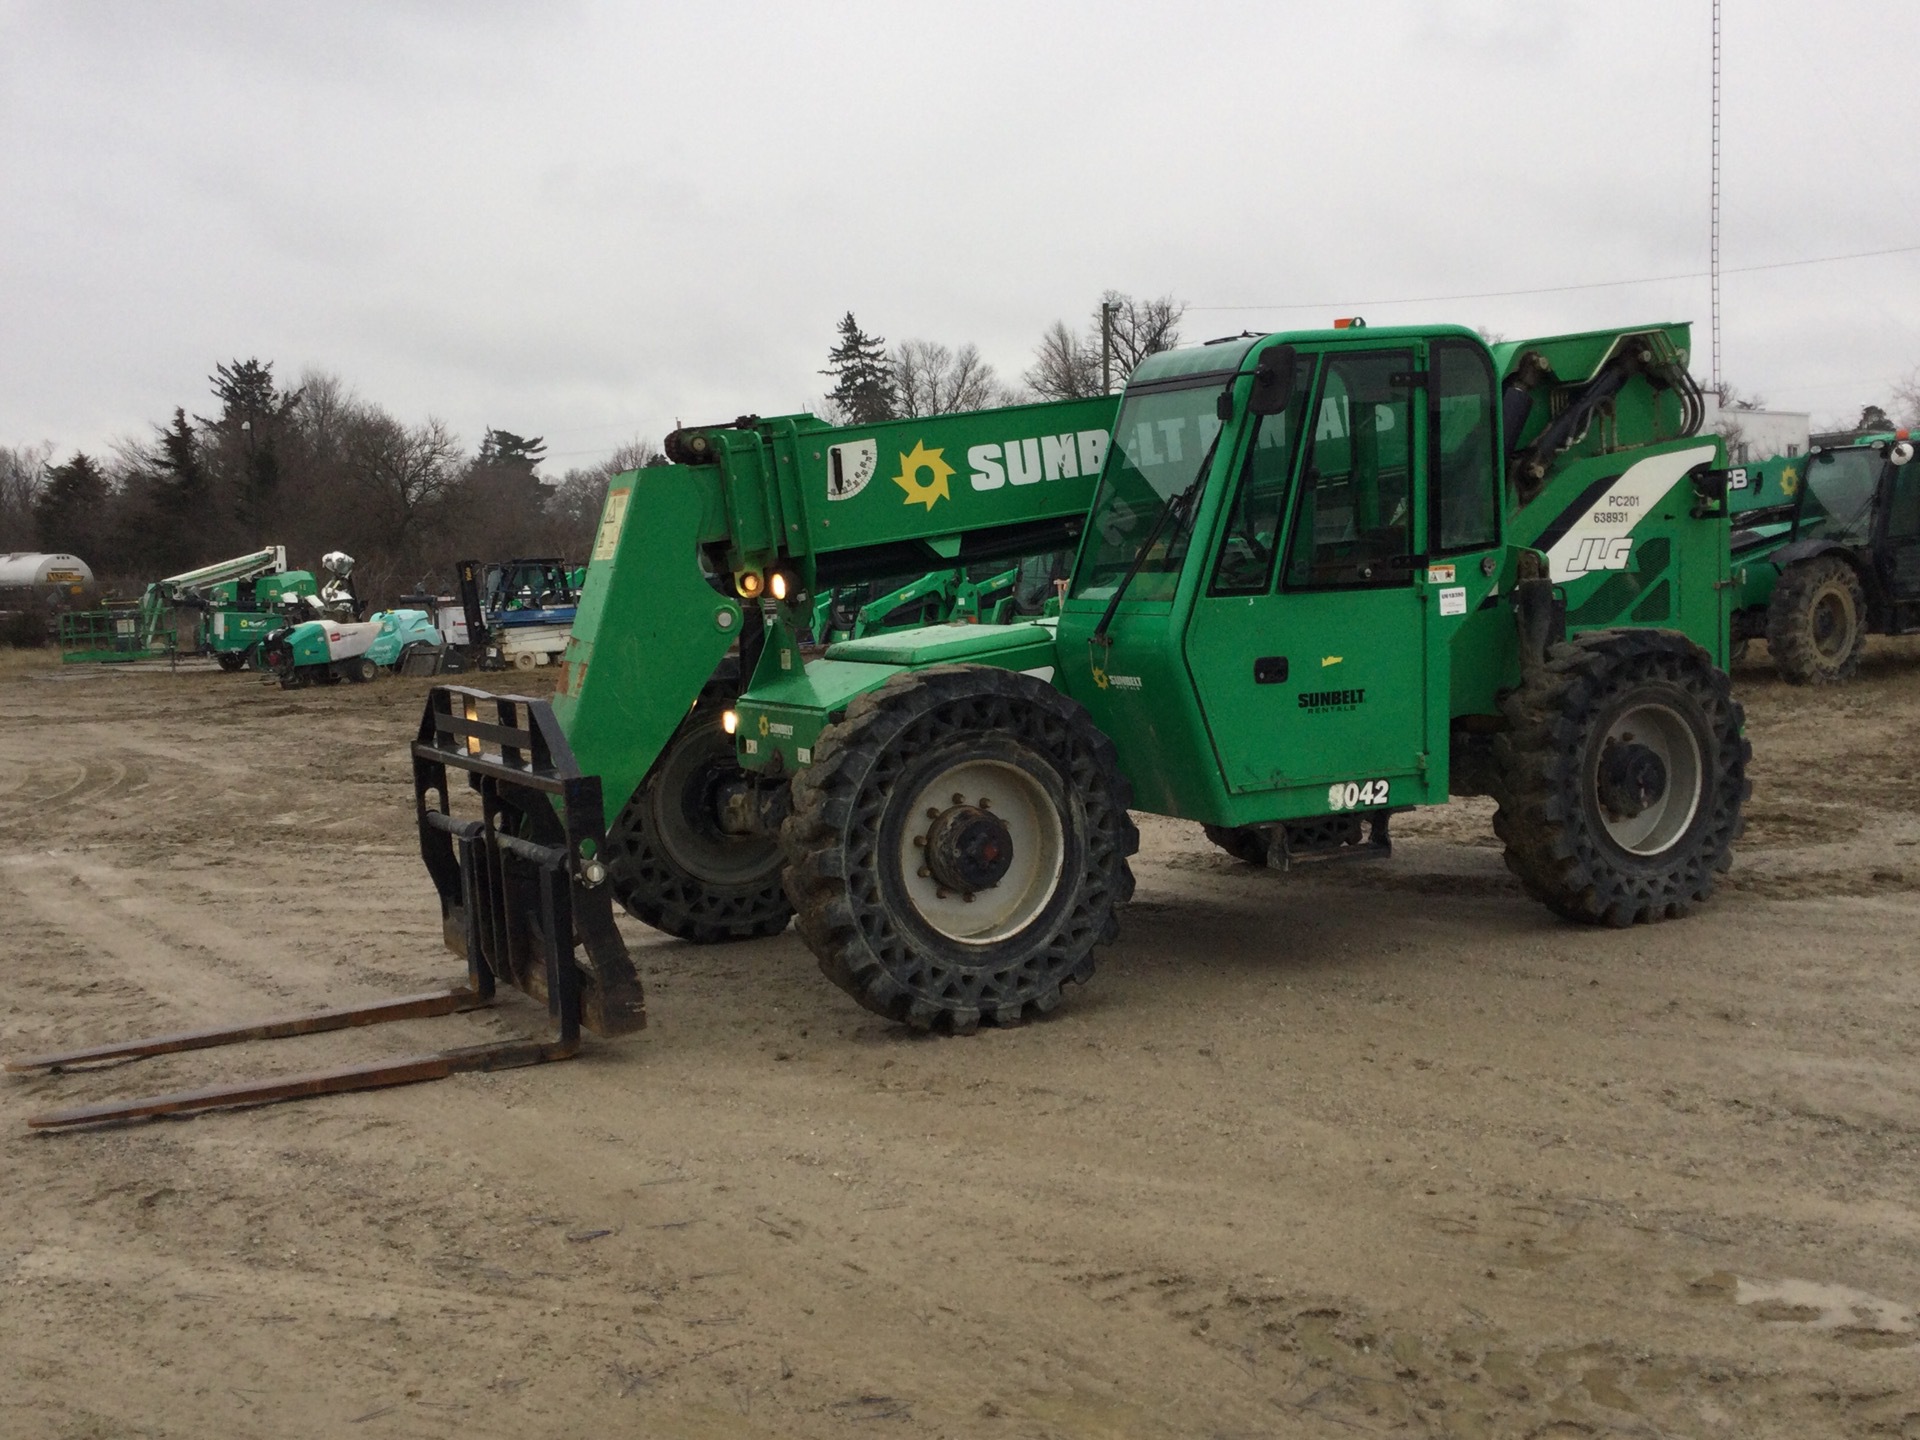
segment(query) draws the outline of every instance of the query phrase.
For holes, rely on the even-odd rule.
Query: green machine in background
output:
[[[207,587],[197,626],[197,646],[199,653],[212,655],[224,671],[239,671],[257,657],[259,642],[284,623],[284,607],[307,596],[319,596],[319,586],[311,571],[286,570],[249,579],[224,581]]]
[[[215,655],[223,669],[240,670],[258,639],[280,622],[274,608],[290,597],[314,593],[314,578],[307,572],[286,570],[285,547],[275,545],[158,580],[147,586],[139,603],[66,614],[61,619],[62,662],[123,662],[178,654],[176,613],[184,608],[197,612],[192,652]]]
[[[1764,637],[1777,671],[1792,683],[1842,683],[1857,673],[1867,633],[1898,634],[1920,630],[1920,469],[1907,431],[1860,435],[1847,444],[1813,447],[1807,456],[1778,458],[1736,471],[1730,499],[1736,515],[1731,539],[1735,587],[1733,635],[1737,644]]]
[[[631,1028],[638,984],[604,907],[609,898],[666,932],[706,943],[778,932],[794,917],[827,974],[870,1009],[916,1026],[961,1029],[1052,1008],[1067,981],[1085,979],[1131,888],[1132,808],[1193,820],[1234,856],[1265,863],[1386,853],[1389,816],[1462,793],[1495,793],[1509,863],[1529,891],[1565,917],[1620,925],[1681,915],[1710,895],[1740,827],[1747,745],[1725,675],[1729,610],[1725,451],[1700,425],[1686,325],[1664,324],[1495,345],[1460,327],[1330,330],[1237,339],[1150,357],[1131,378],[1107,447],[1108,401],[832,429],[807,415],[686,429],[670,437],[671,466],[619,476],[611,486],[561,684],[551,703],[435,690],[414,749],[423,846],[453,945],[543,994],[548,973],[572,975],[591,1026]],[[1075,536],[1078,556],[1058,618],[871,634],[803,654],[812,594],[864,580],[1042,553]],[[535,972],[485,936],[528,932],[536,872],[562,883],[586,954]],[[466,770],[495,820],[469,835],[450,814],[449,775]]]
[[[822,644],[926,625],[960,623],[1007,623],[1019,616],[1032,617],[1057,613],[1056,578],[1063,575],[1072,558],[1069,551],[1028,557],[1010,568],[988,563],[972,572],[960,569],[937,570],[900,584],[880,581],[830,591],[814,600],[811,635]]]

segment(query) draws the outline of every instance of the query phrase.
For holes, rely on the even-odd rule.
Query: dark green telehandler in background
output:
[[[1867,635],[1920,632],[1920,466],[1907,431],[1857,435],[1846,444],[1814,446],[1807,456],[1777,458],[1735,473],[1732,561],[1736,588],[1733,634],[1736,645],[1763,637],[1778,673],[1794,684],[1842,684],[1857,674]]]
[[[420,847],[468,981],[435,1003],[464,1009],[509,983],[547,1001],[555,1038],[308,1078],[302,1094],[568,1056],[583,1029],[615,1036],[645,1023],[640,983],[611,907],[696,944],[773,936],[793,923],[829,978],[866,1008],[915,1028],[962,1032],[1050,1012],[1117,933],[1133,886],[1134,810],[1193,820],[1234,857],[1275,866],[1386,855],[1392,815],[1463,794],[1491,794],[1507,862],[1528,893],[1568,920],[1621,926],[1680,917],[1710,897],[1741,829],[1749,749],[1725,673],[1731,603],[1724,447],[1701,424],[1686,325],[1657,324],[1488,346],[1464,328],[1350,326],[1222,341],[1150,357],[1130,379],[1116,419],[1110,399],[836,428],[804,415],[689,427],[668,438],[672,465],[619,475],[611,484],[559,686],[550,701],[436,687],[412,745]],[[836,586],[1074,548],[1077,559],[1057,618],[938,626],[809,647],[810,597]],[[271,1084],[117,1106],[115,1116],[281,1097]]]

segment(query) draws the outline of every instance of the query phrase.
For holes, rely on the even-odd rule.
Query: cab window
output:
[[[1439,340],[1431,346],[1429,380],[1432,406],[1429,425],[1433,451],[1430,485],[1432,511],[1429,522],[1430,547],[1438,555],[1487,548],[1498,542],[1499,510],[1499,478],[1494,375],[1482,349],[1466,340]]]
[[[1307,455],[1294,512],[1285,581],[1290,590],[1411,584],[1412,422],[1411,353],[1404,351],[1380,351],[1335,357],[1326,362],[1321,392],[1306,435]]]
[[[1312,360],[1304,357],[1295,369],[1294,392],[1288,408],[1279,414],[1258,417],[1257,428],[1242,465],[1234,504],[1219,548],[1211,592],[1217,594],[1264,593],[1270,586],[1284,518],[1287,490],[1313,376]]]

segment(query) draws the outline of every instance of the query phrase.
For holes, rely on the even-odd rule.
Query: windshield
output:
[[[1072,589],[1076,597],[1108,600],[1170,502],[1194,484],[1222,426],[1215,409],[1223,378],[1215,375],[1195,385],[1130,394],[1123,403],[1114,430],[1114,442],[1092,515],[1091,530]],[[1178,521],[1161,529],[1127,593],[1129,599],[1163,600],[1172,597],[1187,547],[1195,506],[1188,505]]]
[[[1870,539],[1873,503],[1885,456],[1869,447],[1825,451],[1815,456],[1807,468],[1807,494],[1801,520],[1803,530],[1817,526],[1821,537],[1862,545]]]

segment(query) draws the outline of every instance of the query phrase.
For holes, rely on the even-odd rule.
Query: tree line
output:
[[[291,389],[281,385],[271,361],[249,358],[218,364],[209,379],[212,414],[192,414],[182,405],[144,439],[124,440],[103,453],[73,452],[60,460],[52,445],[0,446],[0,550],[73,552],[88,562],[106,593],[131,598],[153,580],[276,543],[288,547],[290,563],[309,568],[331,549],[354,555],[359,592],[378,606],[420,586],[447,587],[459,559],[586,555],[611,477],[626,470],[666,462],[653,441],[636,438],[597,465],[548,474],[544,439],[490,426],[472,451],[437,418],[408,424],[329,373],[309,371]],[[1166,297],[1143,301],[1108,291],[1080,332],[1057,320],[1044,334],[1030,367],[1018,382],[1004,382],[973,346],[910,340],[890,349],[846,314],[827,360],[833,389],[816,406],[823,417],[840,424],[951,413],[1039,399],[1077,398],[1120,384],[1144,355],[1177,344],[1182,307]]]

